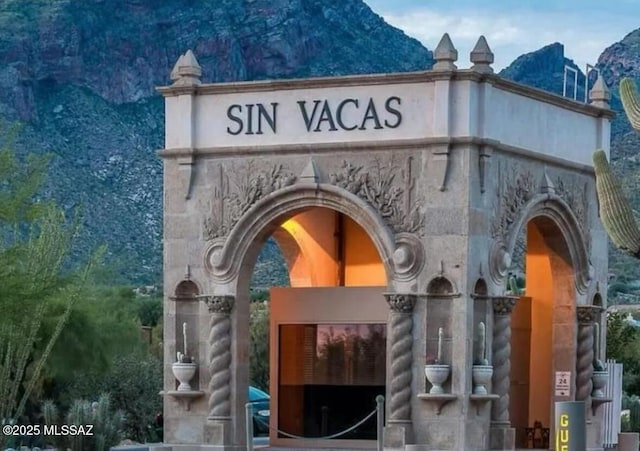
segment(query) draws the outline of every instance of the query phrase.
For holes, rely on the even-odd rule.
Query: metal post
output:
[[[378,395],[376,398],[377,423],[377,451],[383,451],[384,443],[383,437],[384,423],[384,396]]]
[[[326,406],[322,406],[321,409],[321,436],[325,436],[328,435],[328,428],[329,408]]]
[[[253,451],[253,434],[254,436],[253,427],[253,421],[252,416],[253,412],[251,403],[245,403],[246,419],[246,431],[247,451]]]

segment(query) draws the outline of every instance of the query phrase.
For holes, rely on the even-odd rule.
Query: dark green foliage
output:
[[[250,384],[268,392],[269,390],[269,307],[268,300],[264,302],[252,302],[250,306],[250,348],[249,352],[250,356]]]
[[[640,329],[629,324],[626,320],[626,314],[621,312],[607,312],[607,359],[614,359],[623,365],[624,369],[623,384],[623,389],[626,393],[633,394],[640,394]]]
[[[269,290],[265,289],[252,289],[250,292],[250,300],[252,303],[255,302],[259,302],[268,301],[269,297]]]
[[[140,322],[143,326],[156,327],[162,318],[163,310],[162,299],[158,297],[140,297],[137,303],[137,314]]]
[[[69,380],[76,371],[104,371],[108,369],[112,361],[125,350],[129,353],[144,353],[145,347],[138,318],[138,306],[135,299],[131,295],[131,289],[92,288],[84,291],[82,301],[77,303],[72,311],[67,324],[52,352],[47,372],[48,376],[62,382]],[[45,331],[50,322],[55,320],[55,315],[59,307],[53,305],[52,317],[44,323]]]
[[[57,406],[51,401],[45,402],[42,409],[46,425],[60,428],[64,425],[72,425],[81,426],[92,425],[91,434],[69,434],[52,435],[45,437],[46,443],[55,445],[59,449],[69,449],[73,451],[106,451],[120,442],[123,436],[123,429],[122,412],[114,409],[108,395],[101,395],[97,401],[75,400],[65,416],[61,415]]]
[[[634,395],[632,396],[624,395],[622,399],[622,410],[629,410],[629,414],[621,417],[621,432],[640,432],[640,398]]]
[[[97,393],[109,393],[112,407],[124,413],[124,422],[122,427],[125,438],[144,443],[158,438],[150,434],[150,429],[154,422],[156,415],[162,411],[162,399],[159,393],[162,389],[162,362],[151,355],[143,354],[131,354],[115,358],[111,366],[106,372],[98,371],[87,373],[78,373],[74,381],[68,388],[65,394],[65,399],[89,398]]]
[[[53,350],[85,288],[92,270],[100,257],[92,258],[87,265],[74,271],[67,267],[69,252],[78,230],[79,216],[68,219],[54,203],[39,200],[47,158],[28,157],[21,161],[15,157],[10,149],[13,135],[0,129],[0,313],[0,412],[0,418],[21,418],[38,392],[46,373]],[[0,449],[7,437],[0,434]]]

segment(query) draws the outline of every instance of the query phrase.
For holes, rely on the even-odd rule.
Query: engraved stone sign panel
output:
[[[427,136],[433,107],[433,84],[408,83],[382,86],[356,86],[235,93],[196,97],[196,127],[195,146],[201,148],[214,147],[347,142],[376,140],[409,139]]]

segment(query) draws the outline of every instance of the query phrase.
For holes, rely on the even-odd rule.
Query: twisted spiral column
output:
[[[231,350],[231,320],[230,316],[234,306],[234,297],[227,295],[217,296],[205,296],[205,301],[211,314],[210,324],[208,361],[211,377],[208,385],[209,395],[208,403],[210,419],[227,418],[231,416],[231,365],[232,361]]]
[[[509,296],[492,297],[492,302],[494,317],[492,350],[494,371],[492,379],[492,391],[500,397],[492,403],[492,422],[504,424],[505,426],[509,426],[510,379],[511,357],[511,314],[518,298]]]
[[[391,376],[389,409],[390,421],[411,421],[411,396],[412,374],[412,348],[413,338],[412,334],[413,324],[412,314],[416,301],[416,294],[385,294],[391,311],[390,320],[390,351],[391,360],[390,364]]]
[[[599,312],[599,308],[594,306],[577,306],[577,311],[578,329],[577,336],[576,391],[576,401],[585,401],[586,404],[590,404],[590,400],[592,389],[593,364],[595,355],[594,350],[594,343],[593,328]]]

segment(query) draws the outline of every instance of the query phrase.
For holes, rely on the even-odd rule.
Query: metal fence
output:
[[[609,449],[616,448],[618,441],[618,434],[620,433],[622,404],[622,385],[623,365],[612,360],[607,360],[605,366],[608,372],[609,378],[606,386],[604,390],[606,398],[612,399],[612,402],[604,404],[601,408],[603,409],[604,435],[604,447]]]

